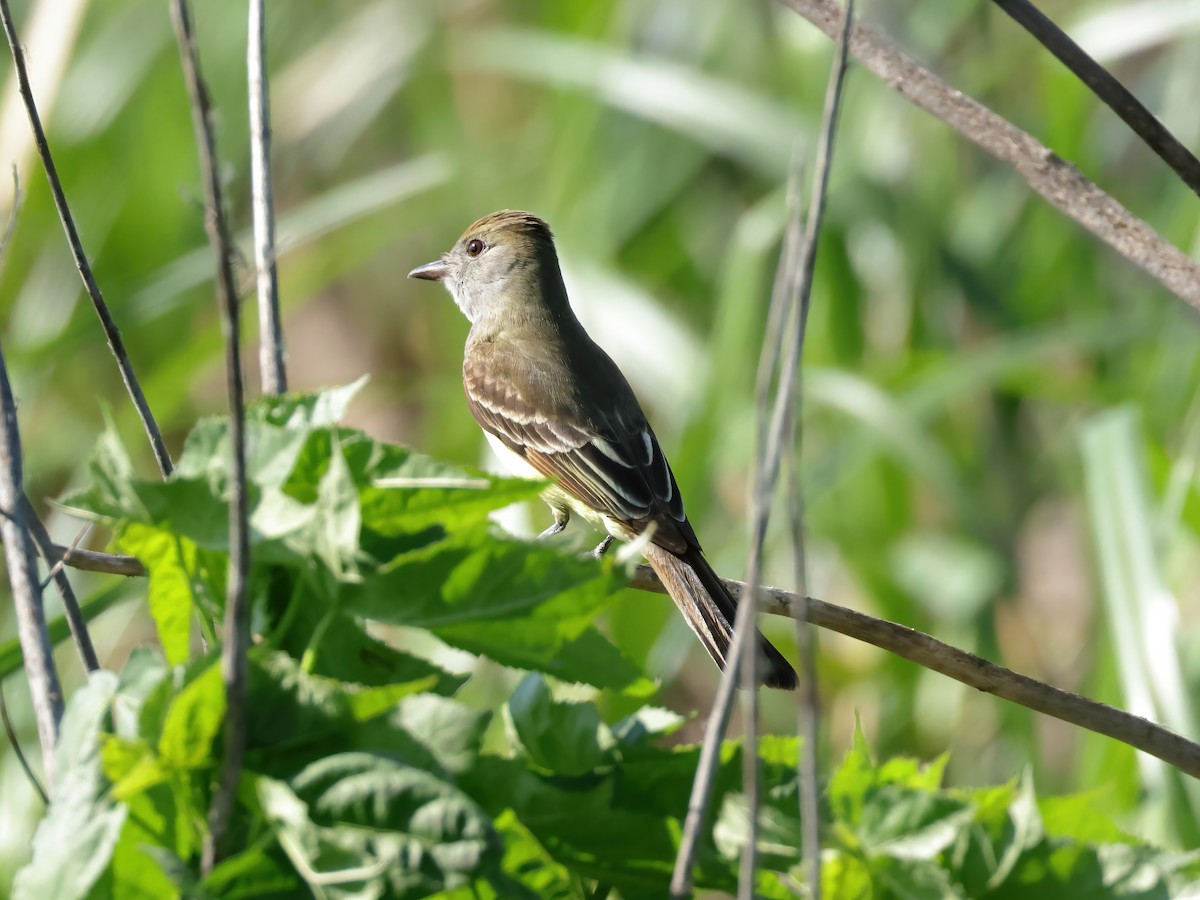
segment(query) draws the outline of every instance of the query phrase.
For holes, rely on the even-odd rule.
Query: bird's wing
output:
[[[653,541],[678,554],[697,544],[669,464],[639,408],[623,405],[625,416],[615,406],[607,415],[603,409],[588,408],[586,417],[562,411],[564,404],[554,402],[551,396],[537,397],[537,383],[517,384],[512,378],[494,378],[487,363],[468,359],[464,366],[464,386],[470,411],[480,426],[522,457],[539,472],[556,481],[561,488],[597,512],[620,521],[639,533],[651,523],[657,524]]]

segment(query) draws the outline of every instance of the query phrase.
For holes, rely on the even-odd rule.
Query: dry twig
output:
[[[49,805],[49,799],[44,788],[33,771],[22,749],[17,735],[10,718],[5,697],[3,691],[3,681],[0,679],[0,716],[6,736],[21,767],[28,780],[45,805]]]
[[[815,900],[821,897],[819,794],[817,774],[819,685],[817,679],[815,630],[803,612],[796,619],[796,634],[801,676],[798,733],[803,739],[799,768],[800,804],[804,856],[809,896]],[[795,284],[788,289],[795,298],[792,305],[799,309],[799,323],[794,337],[798,353],[802,353],[810,303],[816,254],[848,58],[848,43],[854,17],[854,0],[847,0],[844,23],[838,42],[824,105],[821,142],[818,146],[814,187],[806,220],[802,261]],[[795,384],[789,387],[790,401],[784,412],[790,426],[780,423],[780,430],[789,432],[793,452],[789,460],[788,504],[793,546],[793,564],[797,588],[803,596],[807,594],[807,572],[804,539],[804,507],[800,471],[803,445],[801,371],[798,354],[795,363]]]
[[[759,590],[758,611],[795,619],[805,615],[813,625],[875,646],[976,689],[1093,732],[1102,734],[1156,757],[1200,780],[1200,745],[1150,721],[1124,711],[1054,687],[995,664],[914,629],[815,598],[764,585]],[[130,576],[145,576],[146,570],[136,558],[86,551],[75,551],[66,557],[66,564],[88,570]],[[648,566],[637,567],[629,585],[633,588],[665,595],[666,591]],[[745,582],[723,579],[736,599],[745,593]]]
[[[866,68],[912,102],[943,121],[996,158],[1012,166],[1037,193],[1194,308],[1200,310],[1200,265],[1167,241],[1034,138],[973,99],[955,90],[865,25],[858,24],[853,27],[850,45],[852,55]],[[834,0],[780,0],[834,39],[842,22],[841,9]]]
[[[793,433],[792,423],[799,414],[799,375],[816,252],[844,80],[853,4],[848,4],[826,97],[824,117],[814,174],[814,184],[802,247],[796,248],[786,241],[781,268],[785,273],[782,289],[773,292],[770,321],[787,323],[785,328],[766,333],[757,381],[756,406],[759,415],[758,440],[759,456],[753,477],[751,536],[747,576],[750,585],[749,602],[739,603],[733,644],[707,726],[671,883],[671,897],[685,897],[691,894],[691,866],[710,799],[719,750],[728,722],[734,686],[739,677],[747,685],[745,709],[744,789],[748,807],[748,829],[739,872],[739,898],[753,898],[756,866],[759,766],[757,748],[757,697],[759,649],[754,639],[757,604],[756,592],[771,504],[786,447],[798,454],[798,446],[789,440]],[[767,411],[773,369],[782,355],[774,404],[768,421]],[[802,524],[797,520],[797,553],[803,558]],[[788,259],[794,249],[800,249],[800,260]],[[819,897],[819,881],[814,888]]]
[[[45,620],[33,546],[26,524],[22,501],[23,495],[22,460],[15,402],[3,357],[0,353],[0,512],[0,530],[16,614],[18,636],[23,655],[41,747],[47,788],[52,792],[55,778],[54,754],[63,707],[62,693],[53,657],[53,650]]]
[[[764,612],[796,618],[802,606],[812,624],[869,643],[969,686],[1084,729],[1103,734],[1160,759],[1192,777],[1200,779],[1200,745],[1153,722],[1108,705],[1060,689],[1012,671],[911,628],[816,599],[775,588],[762,587],[758,609]],[[666,593],[651,568],[639,565],[631,581],[631,587],[658,593]],[[743,581],[724,580],[736,598],[746,591]]]
[[[996,4],[1074,73],[1094,94],[1120,117],[1150,149],[1172,168],[1184,183],[1200,196],[1200,161],[1119,81],[1028,0],[993,0]]]
[[[252,200],[260,330],[260,367],[263,393],[277,396],[287,391],[284,345],[280,314],[275,246],[275,225],[270,157],[271,138],[269,96],[265,42],[265,0],[249,0],[249,15],[247,62],[251,148]]]
[[[209,815],[209,832],[203,851],[202,870],[209,873],[221,855],[222,844],[232,816],[245,751],[246,684],[248,675],[249,617],[247,582],[249,565],[244,428],[244,392],[240,358],[239,306],[232,266],[233,244],[224,215],[215,146],[210,120],[211,108],[201,71],[187,0],[173,0],[171,8],[191,108],[205,196],[205,223],[217,270],[217,296],[226,346],[226,368],[232,462],[232,492],[229,521],[230,555],[225,615],[223,626],[222,669],[226,694],[226,711],[223,728],[224,748],[219,778]]]
[[[58,588],[63,606],[64,613],[81,659],[88,672],[96,671],[101,667],[76,596],[62,562],[62,557],[56,554],[58,546],[53,543],[51,537],[28,498],[22,492],[21,499],[22,512],[31,537],[38,551],[50,568],[50,577]]]

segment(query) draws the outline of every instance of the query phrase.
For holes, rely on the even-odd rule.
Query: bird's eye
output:
[[[476,257],[485,249],[485,243],[480,239],[476,238],[470,240],[466,246],[466,250],[469,256]]]

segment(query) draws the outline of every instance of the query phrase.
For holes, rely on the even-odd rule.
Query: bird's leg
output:
[[[603,557],[615,539],[612,535],[608,535],[596,546],[592,552],[594,558],[599,559]]]
[[[539,535],[539,539],[546,538],[561,533],[566,527],[570,519],[570,512],[568,508],[564,507],[552,507],[554,518],[554,523],[546,529]]]

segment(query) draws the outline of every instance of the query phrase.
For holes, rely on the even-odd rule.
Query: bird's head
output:
[[[471,323],[493,316],[518,319],[546,311],[557,313],[559,306],[566,307],[566,299],[551,232],[545,221],[528,212],[503,210],[483,217],[468,227],[452,248],[439,259],[412,270],[408,277],[442,282]]]

